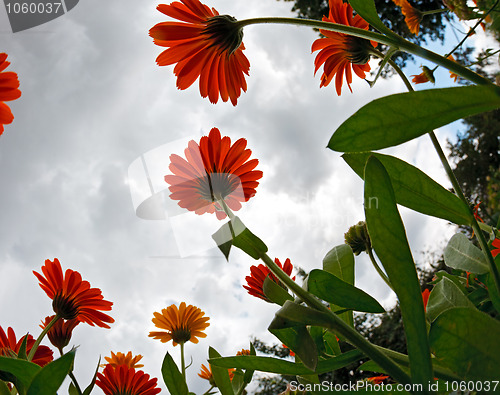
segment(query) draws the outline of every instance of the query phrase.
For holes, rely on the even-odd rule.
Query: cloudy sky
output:
[[[0,52],[8,52],[11,70],[18,73],[23,97],[9,104],[16,118],[0,139],[0,279],[0,325],[5,329],[11,325],[19,336],[28,331],[37,337],[39,321],[52,313],[51,302],[39,287],[31,270],[39,270],[45,259],[59,258],[63,267],[76,270],[114,304],[111,314],[116,321],[110,330],[79,325],[71,343],[78,346],[75,372],[81,384],[87,386],[99,357],[118,351],[144,355],[144,370],[161,381],[160,366],[167,349],[178,360],[179,349],[148,338],[153,312],[182,301],[198,306],[211,318],[206,339],[186,347],[187,359],[194,358],[188,376],[190,389],[197,394],[207,390],[206,383],[197,377],[200,365],[206,361],[209,344],[225,356],[247,347],[252,335],[270,342],[274,339],[265,331],[277,308],[247,294],[242,285],[254,260],[234,250],[228,263],[212,245],[209,230],[221,225],[213,218],[198,218],[193,214],[179,214],[167,201],[155,207],[154,215],[164,219],[147,220],[136,214],[137,206],[150,196],[145,186],[144,162],[160,202],[168,198],[162,176],[168,173],[168,156],[174,152],[181,154],[185,144],[217,127],[234,140],[245,137],[264,174],[255,196],[238,214],[251,230],[265,241],[272,257],[287,258],[307,271],[321,266],[321,260],[331,248],[343,242],[343,233],[363,217],[362,183],[337,154],[324,148],[336,127],[363,104],[383,95],[405,91],[399,79],[381,80],[371,90],[363,80],[353,81],[353,95],[344,86],[344,95],[338,97],[333,86],[319,90],[319,75],[314,78],[311,45],[318,35],[308,28],[271,25],[251,26],[245,29],[245,52],[251,63],[248,92],[242,95],[236,108],[227,102],[214,105],[200,97],[196,84],[186,91],[177,91],[171,67],[157,67],[154,60],[161,51],[148,36],[148,29],[165,18],[156,9],[157,1],[123,2],[83,0],[71,12],[49,23],[13,35],[4,8],[0,7]],[[454,230],[444,222],[401,209],[416,260],[422,260],[421,251],[442,247]],[[222,13],[241,19],[259,16],[291,16],[290,3],[262,0],[245,1],[215,0],[205,2]],[[449,186],[428,138],[424,137],[388,151],[428,172],[443,185]],[[390,307],[395,300],[363,255],[356,260],[357,285]],[[437,132],[443,144],[455,131],[451,127]],[[437,77],[449,84],[447,72],[438,71]],[[419,62],[409,72],[418,73]]]

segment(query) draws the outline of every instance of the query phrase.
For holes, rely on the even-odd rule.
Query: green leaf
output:
[[[68,390],[68,394],[71,395],[79,395],[79,393],[77,389],[73,383],[74,382],[70,382],[70,384]]]
[[[355,276],[355,271],[354,267],[355,263],[353,251],[346,243],[335,247],[327,253],[323,260],[323,269],[344,281],[354,286]],[[353,312],[351,310],[338,315],[345,322],[352,327],[354,327]],[[330,308],[334,311],[338,310],[340,307],[331,303]]]
[[[254,372],[254,370],[250,369],[246,369],[245,371],[244,378],[244,382],[247,384],[251,382]],[[252,343],[250,343],[250,354],[251,356],[255,356],[256,355],[256,351]]]
[[[287,375],[308,375],[314,373],[320,374],[330,372],[347,366],[363,358],[363,354],[358,350],[352,350],[340,355],[324,360],[319,361],[315,373],[300,363],[295,363],[285,360],[271,357],[253,356],[236,356],[210,359],[209,361],[212,366],[219,366],[227,369],[232,368],[248,369],[257,371]]]
[[[500,323],[486,314],[473,309],[460,307],[447,310],[441,314],[432,324],[429,336],[432,349],[438,361],[457,373],[465,380],[499,380],[500,354]]]
[[[27,342],[29,334],[28,332],[23,338],[20,348],[18,352],[18,359],[28,360],[27,355],[26,349],[27,347]]]
[[[343,154],[342,157],[353,170],[362,178],[364,178],[364,170],[366,162],[371,155],[375,156],[383,165],[389,175],[396,199],[397,203],[424,214],[448,220],[456,224],[466,225],[471,223],[472,215],[468,207],[455,195],[443,187],[417,168],[397,158],[387,155],[369,152],[364,152],[360,153],[351,153]]]
[[[341,307],[356,311],[374,313],[381,313],[385,312],[384,308],[372,297],[362,290],[355,287],[327,272],[319,269],[313,269],[308,276],[308,291],[323,300]]]
[[[408,353],[411,364],[412,382],[424,384],[433,380],[432,369],[423,302],[419,283],[412,255],[406,237],[406,232],[396,205],[396,200],[389,176],[381,162],[373,156],[368,159],[365,170],[365,189],[364,193],[366,222],[372,245],[383,266],[398,297],[400,304],[407,342]]]
[[[335,355],[340,355],[341,353],[340,347],[338,341],[336,337],[336,335],[329,331],[326,331],[324,335],[324,340],[326,351],[327,353]]]
[[[337,129],[329,141],[328,147],[334,151],[347,152],[358,152],[374,150],[390,147],[409,141],[433,130],[464,117],[491,110],[500,107],[500,88],[488,85],[475,86],[468,86],[438,89],[434,89],[389,95],[371,102],[360,109]]]
[[[0,379],[0,395],[11,395],[11,393],[6,383]]]
[[[262,255],[266,253],[268,250],[266,245],[246,227],[238,217],[234,217],[232,220],[226,223],[215,233],[212,236],[223,253],[228,260],[231,244],[242,250],[256,260],[260,259]]]
[[[271,323],[268,329],[273,334],[284,344],[294,352],[308,369],[313,370],[316,368],[318,360],[318,354],[316,345],[305,325],[297,324],[297,323],[292,327],[280,326],[280,318],[275,318]]]
[[[446,265],[452,268],[466,271],[478,274],[488,273],[489,271],[488,265],[481,250],[472,244],[472,243],[463,233],[456,233],[449,241],[444,251],[444,260]]]
[[[234,395],[234,393],[229,376],[228,369],[226,368],[222,368],[218,366],[211,366],[213,377],[218,389],[222,395]],[[220,358],[221,356],[216,350],[209,346],[209,359],[216,358]]]
[[[348,0],[353,9],[366,21],[373,27],[377,29],[379,32],[383,33],[387,36],[392,37],[400,37],[386,26],[380,19],[375,8],[375,4],[373,0]]]
[[[41,368],[37,365],[31,362],[25,361],[26,360],[15,359],[8,357],[0,356],[0,372],[6,372],[12,375],[17,378],[17,380],[23,387],[27,388],[30,384],[36,374]]]
[[[99,356],[99,358],[94,375],[91,382],[84,391],[83,394],[84,395],[90,395],[95,385],[96,380],[100,362],[101,358]]]
[[[265,279],[263,285],[263,291],[266,297],[271,301],[281,306],[285,303],[286,300],[289,300],[293,301],[293,297],[282,287],[272,280],[270,278],[269,274]]]
[[[446,277],[443,277],[442,279],[432,290],[429,297],[426,313],[430,321],[434,321],[439,315],[450,308],[459,307],[464,307],[475,308],[473,304],[454,282],[453,282]]]
[[[27,391],[27,395],[54,395],[60,387],[73,366],[75,354],[75,350],[72,350],[59,358],[49,363],[39,370],[33,379]]]
[[[167,352],[163,361],[162,368],[162,373],[163,379],[171,395],[188,395],[188,388],[185,380],[178,368],[176,364],[171,355]]]

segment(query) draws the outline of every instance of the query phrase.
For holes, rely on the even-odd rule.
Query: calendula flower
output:
[[[276,278],[266,266],[260,263],[258,266],[253,265],[250,267],[251,275],[245,278],[247,285],[242,286],[248,291],[250,295],[257,297],[266,301],[272,303],[265,295],[263,291],[263,286],[265,278],[269,275],[269,278],[277,284],[284,287],[277,277]],[[293,269],[290,259],[286,259],[283,266],[277,257],[276,257],[275,262],[278,266],[282,268],[285,273],[290,277]],[[295,280],[295,276],[291,279]]]
[[[81,322],[77,318],[68,320],[59,319],[52,325],[47,334],[50,342],[62,353],[63,348],[67,346],[71,339],[73,329]],[[56,316],[52,315],[45,318],[45,319],[40,326],[44,330],[54,318]]]
[[[495,257],[500,254],[500,239],[496,238],[495,238],[492,243],[492,246],[496,248],[491,251],[492,256]]]
[[[208,97],[212,103],[217,103],[220,94],[221,99],[225,102],[229,100],[235,105],[240,94],[247,89],[245,74],[248,75],[250,64],[243,52],[245,48],[242,42],[243,33],[233,17],[226,15],[220,15],[214,8],[210,8],[197,0],[182,0],[174,2],[169,5],[161,4],[156,8],[164,14],[176,19],[181,22],[172,21],[159,23],[149,30],[149,34],[157,45],[168,48],[159,55],[156,60],[158,65],[163,66],[175,64],[174,73],[177,77],[177,87],[182,90],[190,86],[199,78],[199,86],[202,97]]]
[[[137,369],[142,367],[145,365],[137,363],[142,359],[142,355],[133,356],[130,351],[126,354],[119,352],[115,353],[111,352],[111,357],[104,357],[107,363],[99,366],[104,367],[110,365],[116,368],[117,367],[123,365],[128,366],[126,367]]]
[[[116,368],[111,365],[107,365],[104,369],[102,373],[97,373],[96,385],[101,388],[105,395],[154,395],[160,393],[161,389],[157,387],[157,378],[150,378],[150,376],[142,371],[137,371],[133,368],[123,365],[117,366]]]
[[[203,363],[201,366],[201,370],[198,374],[199,377],[208,381],[212,387],[217,387],[217,386],[213,377],[213,374],[211,370],[211,366],[209,363],[208,369]],[[234,371],[237,369],[232,368],[227,370],[229,371],[228,372],[230,380],[232,380],[234,376]]]
[[[100,327],[109,328],[108,323],[113,323],[114,319],[100,311],[111,311],[112,302],[104,300],[100,289],[96,288],[91,288],[88,281],[82,281],[81,274],[68,268],[63,276],[62,268],[57,257],[53,262],[47,259],[42,267],[42,275],[34,271],[33,272],[39,281],[40,286],[53,301],[52,306],[54,311],[59,317],[67,320],[76,319],[81,322],[85,322],[92,326],[96,325]]]
[[[416,84],[430,82],[434,83],[435,81],[432,70],[425,66],[421,66],[423,71],[421,74],[417,75],[412,75],[412,82]]]
[[[420,24],[422,20],[423,16],[422,12],[415,8],[411,6],[411,5],[407,0],[403,0],[401,3],[401,10],[405,18],[405,22],[409,29],[412,34],[418,35],[419,31]]]
[[[458,82],[457,81],[459,77],[457,74],[450,71],[449,74],[450,72],[450,78],[454,79],[454,82]],[[450,55],[446,58],[454,61],[455,61],[455,60],[453,56],[454,55]]]
[[[165,181],[169,184],[170,196],[173,200],[179,200],[179,206],[195,212],[196,214],[215,213],[218,219],[224,219],[226,215],[218,201],[223,200],[229,208],[235,211],[241,209],[241,203],[249,200],[256,193],[255,188],[259,185],[258,181],[263,175],[262,171],[254,170],[258,163],[257,159],[248,160],[251,154],[251,149],[246,149],[247,141],[242,138],[231,144],[231,139],[226,136],[222,138],[220,132],[217,128],[213,128],[208,135],[201,138],[199,144],[192,139],[185,150],[186,159],[174,154],[170,156],[169,170],[174,174],[165,176]]]
[[[205,317],[203,311],[197,307],[192,305],[186,306],[186,302],[182,302],[177,309],[175,303],[160,312],[162,313],[155,312],[152,321],[157,328],[163,329],[166,331],[153,331],[149,333],[149,337],[160,340],[161,342],[165,343],[171,340],[174,346],[178,344],[190,341],[194,343],[198,343],[198,338],[203,338],[207,335],[203,332],[209,325],[209,317]]]
[[[8,105],[3,102],[16,100],[21,96],[21,92],[19,89],[19,83],[17,74],[14,72],[7,72],[3,71],[11,64],[6,60],[8,56],[6,53],[0,53],[0,135],[3,133],[5,124],[9,124],[13,121],[14,117]]]
[[[10,327],[7,328],[7,334],[0,325],[0,356],[17,358],[19,352],[25,336],[22,337],[17,341],[14,330]],[[43,345],[39,345],[33,357],[32,362],[42,367],[44,366],[53,360],[53,351],[48,347]],[[26,346],[26,354],[29,354],[35,342],[34,336],[28,335]]]
[[[352,81],[352,70],[359,78],[365,78],[365,74],[370,71],[370,66],[368,63],[370,56],[370,49],[377,44],[360,38],[340,33],[320,29],[320,32],[326,37],[315,40],[312,46],[312,52],[320,50],[315,59],[315,74],[322,65],[324,65],[320,87],[327,86],[335,76],[336,93],[340,96],[343,82],[344,74],[346,79],[348,87],[352,93],[351,85]],[[346,25],[368,30],[369,24],[358,15],[353,16],[353,10],[351,6],[341,0],[329,0],[329,15],[323,17],[323,21]]]
[[[287,348],[289,352],[289,356],[294,357],[295,355],[294,351],[293,351],[290,349],[283,343],[282,345],[286,350]]]
[[[430,290],[429,289],[425,289],[422,293],[422,297],[423,301],[424,309],[426,312],[426,308],[430,294]]]
[[[236,355],[238,356],[243,355],[241,356],[246,355],[250,355],[250,350],[246,349],[242,349],[242,350],[237,352]]]
[[[386,379],[390,377],[386,375],[378,375],[380,376],[376,376],[368,378],[366,380],[371,382],[371,383],[376,385],[379,384],[380,384],[386,380]]]

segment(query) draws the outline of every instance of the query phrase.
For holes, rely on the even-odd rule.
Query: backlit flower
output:
[[[426,309],[428,301],[430,294],[430,293],[429,289],[425,289],[422,293],[422,297],[423,301],[424,309],[426,312]]]
[[[149,33],[155,44],[167,48],[156,59],[158,65],[163,66],[175,64],[174,73],[177,77],[177,87],[183,90],[192,85],[199,76],[199,86],[202,97],[208,97],[212,103],[217,103],[220,94],[221,99],[225,102],[229,99],[235,106],[242,90],[246,91],[247,87],[244,74],[248,75],[250,64],[243,52],[245,48],[242,42],[243,31],[237,25],[233,17],[226,15],[219,16],[216,10],[203,4],[198,0],[180,0],[167,5],[162,3],[156,8],[162,13],[179,21],[172,21],[159,23],[150,29]]]
[[[368,63],[370,56],[370,50],[372,46],[376,46],[376,42],[371,42],[364,39],[340,33],[320,29],[320,33],[327,37],[315,40],[312,46],[312,52],[320,50],[315,59],[315,74],[322,65],[324,66],[320,87],[327,86],[335,76],[336,93],[340,96],[343,83],[344,74],[351,93],[352,71],[360,78],[365,78],[365,74],[370,71],[370,66]],[[358,15],[353,17],[353,11],[351,6],[341,0],[329,0],[329,5],[330,9],[328,17],[324,16],[323,21],[346,25],[368,30],[369,24]]]
[[[253,265],[250,267],[251,275],[245,278],[247,285],[242,286],[248,291],[250,295],[257,297],[266,301],[272,303],[265,295],[263,289],[264,281],[269,274],[270,279],[280,286],[284,287],[280,281],[271,272],[265,265],[261,264],[257,266]],[[293,269],[290,259],[286,259],[283,266],[277,257],[275,262],[278,266],[282,268],[285,273],[290,277]],[[291,279],[295,280],[295,276]]]
[[[450,71],[449,74],[450,72],[450,78],[454,79],[454,82],[458,82],[457,81],[459,77],[457,74]],[[453,56],[454,55],[450,55],[446,58],[454,61],[455,61],[455,60]]]
[[[172,340],[174,347],[178,344],[190,341],[194,343],[198,343],[198,338],[203,338],[207,335],[203,332],[209,325],[209,317],[204,316],[205,313],[195,306],[191,305],[186,306],[186,302],[182,302],[178,308],[173,304],[165,309],[162,309],[162,313],[155,312],[152,321],[157,328],[163,329],[166,331],[151,331],[148,336],[159,340],[164,343]]]
[[[375,385],[377,385],[382,383],[390,376],[384,375],[378,375],[380,376],[376,376],[365,379]]]
[[[246,349],[242,349],[242,350],[237,352],[236,355],[238,356],[251,355],[250,350]]]
[[[124,365],[130,368],[140,368],[145,365],[137,363],[142,359],[142,355],[133,356],[130,351],[126,354],[119,352],[115,354],[111,351],[111,357],[105,357],[107,364],[100,365],[103,367],[110,365],[116,368],[121,365]]]
[[[500,239],[496,238],[495,238],[492,243],[492,246],[496,248],[491,251],[492,256],[495,257],[500,254]]]
[[[53,301],[52,305],[54,312],[62,318],[68,320],[77,318],[78,321],[87,323],[92,326],[96,325],[100,327],[109,328],[106,323],[113,323],[114,319],[100,311],[111,311],[112,302],[104,300],[100,289],[96,288],[91,288],[88,281],[83,281],[80,273],[69,269],[63,274],[60,263],[56,257],[53,262],[47,259],[42,267],[42,275],[34,271],[33,272],[39,281],[40,286]]]
[[[218,129],[213,127],[208,136],[201,137],[199,144],[192,139],[185,150],[186,159],[174,154],[170,156],[170,163],[169,168],[173,175],[165,175],[165,181],[170,185],[169,189],[173,200],[179,200],[179,206],[195,212],[196,214],[215,213],[218,219],[224,219],[226,215],[219,202],[222,198],[229,208],[235,211],[241,209],[241,202],[247,201],[256,193],[255,188],[259,185],[258,181],[264,173],[253,169],[259,164],[257,159],[248,160],[251,154],[251,149],[246,149],[247,141],[242,138],[231,144],[231,139],[226,136],[222,138]]]
[[[81,322],[76,319],[67,320],[61,319],[57,320],[49,330],[47,334],[49,340],[56,348],[62,352],[63,348],[67,346],[71,339],[73,329]],[[53,319],[56,316],[52,315],[45,318],[45,319],[40,326],[43,329],[45,329]]]
[[[432,70],[425,66],[421,66],[423,71],[421,74],[417,75],[412,75],[412,82],[415,84],[430,82],[434,83],[435,81]]]
[[[0,356],[12,357],[16,358],[20,350],[24,337],[22,337],[17,341],[15,333],[11,327],[7,328],[7,334],[0,325]],[[39,345],[33,357],[32,362],[40,366],[44,366],[53,360],[53,351],[48,347],[43,345]],[[35,342],[35,340],[32,335],[28,335],[28,339],[26,345],[26,353],[28,355]]]
[[[150,376],[142,371],[137,371],[133,368],[129,367],[125,365],[121,365],[115,368],[108,364],[104,369],[102,373],[97,373],[96,385],[101,388],[105,395],[154,395],[160,393],[161,389],[157,387],[157,379],[155,378],[150,379]]]
[[[11,63],[6,60],[8,55],[4,53],[0,53],[0,135],[3,133],[5,124],[9,124],[13,121],[14,117],[9,107],[4,102],[17,99],[21,96],[21,92],[19,89],[19,83],[17,74],[14,72],[3,72]]]
[[[201,370],[198,374],[199,377],[208,381],[209,381],[210,385],[214,387],[218,387],[217,386],[213,377],[213,374],[211,370],[211,366],[209,363],[208,369],[203,363],[201,366]],[[237,369],[233,368],[228,369],[229,379],[232,380],[234,376],[234,371]]]
[[[407,0],[403,0],[401,3],[401,10],[405,18],[405,22],[409,29],[412,34],[418,35],[419,31],[420,23],[422,21],[423,15],[419,10],[411,6],[411,5]]]

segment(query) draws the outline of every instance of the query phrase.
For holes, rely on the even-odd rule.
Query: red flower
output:
[[[108,301],[104,300],[100,289],[96,288],[91,288],[89,282],[83,281],[80,273],[67,268],[64,277],[60,263],[56,257],[53,262],[47,259],[42,267],[43,276],[33,270],[33,272],[39,281],[41,287],[45,292],[53,301],[52,305],[54,312],[64,319],[68,320],[77,318],[78,321],[87,323],[93,326],[95,325],[106,328],[110,327],[105,323],[113,323],[114,319],[100,311],[110,311],[113,303]]]
[[[0,136],[4,130],[4,124],[9,124],[13,121],[14,117],[9,107],[3,102],[18,99],[21,95],[21,91],[18,89],[19,83],[17,74],[13,72],[3,72],[9,66],[10,62],[6,61],[8,55],[4,53],[0,53]]]
[[[500,239],[496,238],[495,238],[492,243],[492,246],[496,248],[491,251],[492,256],[495,257],[500,254]]]
[[[336,92],[340,97],[344,74],[345,75],[348,87],[352,91],[350,84],[352,83],[352,70],[359,78],[365,78],[365,73],[370,71],[369,59],[371,46],[376,46],[376,43],[360,38],[340,33],[320,29],[320,33],[327,37],[318,39],[312,44],[312,52],[320,50],[315,60],[315,74],[324,63],[324,71],[322,75],[320,87],[327,86],[335,76]],[[369,24],[358,15],[353,18],[353,11],[351,6],[341,0],[329,0],[330,11],[328,17],[324,16],[323,21],[346,25],[368,30]]]
[[[433,75],[433,71],[427,67],[426,66],[422,66],[422,68],[423,72],[421,74],[417,75],[412,75],[413,78],[412,81],[415,84],[425,83],[431,81],[429,82],[435,83],[435,79]]]
[[[104,369],[102,373],[97,373],[96,385],[101,388],[105,395],[154,395],[160,393],[161,389],[157,387],[157,378],[150,379],[150,376],[142,371],[138,371],[125,365],[120,365],[115,368],[111,365],[107,365]]]
[[[73,329],[81,322],[76,319],[72,319],[67,321],[61,318],[59,318],[48,331],[47,335],[52,345],[56,347],[62,353],[63,348],[67,346],[71,339]],[[40,326],[43,329],[45,329],[53,319],[56,316],[52,315],[45,318],[45,319]]]
[[[428,301],[430,293],[429,289],[425,289],[422,293],[422,297],[423,301],[424,309],[426,312],[426,308]]]
[[[21,346],[24,339],[24,335],[18,342],[14,331],[10,326],[7,330],[7,335],[0,325],[0,356],[12,357],[16,357],[19,352]],[[32,362],[42,367],[44,366],[53,360],[53,351],[48,347],[43,345],[39,345],[32,360]],[[28,355],[36,340],[30,335],[28,335],[26,353]]]
[[[259,164],[257,159],[248,160],[251,154],[251,150],[246,148],[247,141],[243,137],[231,145],[231,139],[226,136],[222,138],[218,129],[213,127],[208,136],[201,137],[199,144],[191,139],[185,152],[186,159],[174,154],[169,157],[171,161],[169,168],[174,175],[165,175],[165,181],[169,184],[170,196],[173,200],[179,200],[178,205],[200,215],[206,213],[216,213],[217,219],[224,219],[226,215],[218,201],[223,199],[230,209],[237,211],[241,208],[241,202],[247,201],[256,193],[255,189],[258,185],[257,180],[263,176],[262,171],[252,170]]]
[[[367,380],[376,385],[381,383],[388,378],[390,377],[386,375],[378,375],[380,376],[376,376],[368,378],[367,379]]]
[[[263,291],[263,286],[265,278],[269,275],[270,279],[280,286],[282,286],[281,282],[277,279],[265,265],[260,264],[257,266],[254,265],[250,267],[251,275],[245,278],[248,285],[243,287],[247,290],[250,295],[260,298],[268,302],[271,302],[265,295]],[[282,265],[278,258],[275,258],[275,262],[278,266],[282,268],[285,273],[289,276],[291,275],[293,268],[289,258],[286,259],[284,265]],[[295,280],[295,276],[291,279]]]
[[[227,15],[220,16],[216,10],[203,4],[198,0],[183,0],[174,2],[169,5],[161,4],[156,8],[161,12],[182,22],[162,22],[150,29],[149,33],[157,46],[169,47],[156,58],[158,65],[163,66],[177,63],[174,69],[174,73],[177,77],[177,87],[183,90],[192,85],[198,77],[201,96],[208,97],[212,103],[217,103],[220,94],[221,98],[225,103],[229,98],[233,105],[237,105],[237,98],[241,95],[241,90],[246,91],[247,87],[244,74],[248,74],[250,64],[243,52],[245,48],[241,41],[243,34],[241,29],[237,25],[235,19]]]

